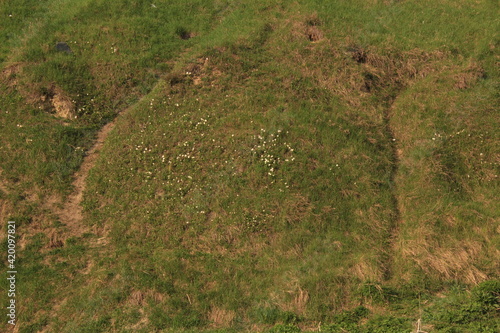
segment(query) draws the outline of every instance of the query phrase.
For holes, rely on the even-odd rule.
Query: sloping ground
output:
[[[100,151],[107,137],[114,127],[114,121],[105,125],[97,134],[97,138],[93,146],[87,152],[78,171],[74,175],[74,179],[72,184],[74,188],[73,192],[66,198],[61,208],[51,207],[56,213],[61,221],[64,221],[71,230],[69,234],[73,236],[79,236],[85,232],[83,225],[82,203],[83,195],[86,185],[87,178],[90,171],[94,166]]]
[[[420,2],[375,3],[311,2],[304,3],[259,2],[245,3],[203,2],[139,4],[127,2],[80,1],[78,8],[62,7],[68,16],[57,23],[40,21],[51,41],[69,40],[75,57],[53,51],[37,37],[25,37],[33,44],[11,54],[2,76],[2,88],[8,98],[2,101],[3,146],[13,153],[2,161],[2,216],[18,221],[21,242],[19,264],[30,281],[19,282],[19,332],[55,332],[249,331],[408,332],[419,319],[426,331],[494,332],[498,327],[498,251],[499,247],[498,208],[494,201],[498,188],[498,67],[498,38],[493,35],[499,20],[492,17],[494,5],[444,1],[431,5]],[[64,95],[73,105],[78,118],[67,120],[52,116],[54,95]],[[135,105],[97,133],[96,127],[131,102]],[[167,25],[163,24],[184,10],[190,15]],[[431,27],[420,23],[431,18]]]
[[[397,182],[403,186],[400,195],[405,223],[401,233],[400,253],[406,262],[417,262],[416,270],[408,274],[436,276],[445,279],[459,279],[474,285],[499,271],[498,264],[490,265],[500,253],[494,239],[498,236],[498,208],[492,200],[498,188],[498,151],[493,148],[498,141],[495,105],[499,100],[487,92],[494,87],[485,86],[485,82],[479,82],[485,75],[474,62],[429,77],[430,82],[418,85],[397,102],[395,109],[401,138],[402,155],[401,159],[402,171]],[[467,88],[460,85],[464,76],[473,82]],[[409,130],[406,124],[420,123],[419,130]],[[419,187],[417,196],[408,194],[416,191],[415,187]],[[469,229],[468,233],[462,233],[464,228]],[[419,100],[420,104],[415,105],[414,100]],[[494,117],[485,122],[490,115]]]

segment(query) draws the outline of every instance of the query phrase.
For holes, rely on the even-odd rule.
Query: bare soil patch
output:
[[[2,71],[1,74],[2,81],[4,81],[7,85],[12,87],[17,85],[18,83],[18,75],[22,69],[22,65],[19,63],[15,63],[5,67]]]
[[[49,88],[42,88],[39,94],[34,94],[31,99],[35,105],[41,103],[43,108],[59,117],[66,119],[74,119],[76,116],[74,103],[73,102],[62,89],[52,84]]]

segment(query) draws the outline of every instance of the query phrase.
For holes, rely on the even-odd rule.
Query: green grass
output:
[[[491,1],[350,1],[270,1],[163,1],[155,2],[83,0],[0,4],[1,17],[14,13],[15,20],[2,20],[0,125],[2,130],[0,167],[2,219],[16,219],[23,245],[19,250],[19,332],[79,332],[316,332],[411,332],[420,317],[429,332],[492,332],[498,329],[498,245],[498,157],[494,146],[498,139],[498,35],[498,5]],[[118,117],[85,183],[83,224],[91,232],[76,237],[47,202],[72,193],[72,179],[101,126]],[[55,115],[54,94],[72,102],[73,119],[63,119]],[[55,43],[66,41],[73,53],[56,52]]]

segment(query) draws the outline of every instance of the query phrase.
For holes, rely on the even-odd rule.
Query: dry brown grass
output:
[[[293,304],[296,312],[297,313],[301,315],[305,313],[307,304],[309,300],[310,297],[308,292],[299,287],[298,288],[296,294],[293,300]]]
[[[147,295],[143,292],[139,290],[134,290],[130,295],[128,299],[127,303],[135,307],[142,307],[145,303],[146,297]]]
[[[295,64],[299,64],[304,76],[314,78],[320,86],[328,89],[340,97],[349,105],[359,107],[365,104],[366,98],[376,91],[380,91],[388,87],[401,89],[411,84],[417,80],[421,79],[438,70],[436,63],[449,56],[441,51],[427,52],[416,49],[405,52],[390,49],[380,50],[361,48],[348,39],[342,42],[336,41],[335,42],[325,39],[323,43],[312,45],[306,54],[297,52],[290,57]]]
[[[312,14],[307,16],[299,15],[295,15],[294,17],[290,17],[287,22],[290,27],[291,35],[292,40],[305,40],[314,43],[325,40],[324,34],[321,28],[322,23],[317,13]]]
[[[142,308],[147,305],[148,301],[152,301],[156,304],[160,304],[164,302],[167,296],[154,290],[149,290],[145,291],[139,290],[133,290],[130,294],[125,303],[126,304],[135,308]]]
[[[235,311],[222,309],[216,306],[212,307],[208,315],[209,320],[214,328],[227,328],[231,326],[234,319],[235,319],[236,315]]]
[[[48,234],[49,240],[48,247],[51,248],[57,248],[62,247],[64,246],[63,239],[63,238],[60,233],[57,229],[51,229]]]
[[[51,94],[50,101],[55,112],[56,116],[67,119],[74,119],[76,115],[75,111],[75,107],[72,101],[65,93],[62,89],[58,87],[54,87]]]
[[[14,87],[18,85],[18,76],[22,74],[23,64],[23,63],[16,62],[5,66],[0,75],[0,82],[1,82],[7,85],[7,86]]]
[[[382,281],[384,275],[379,265],[374,264],[367,258],[362,257],[357,259],[355,264],[349,269],[349,274],[355,277],[361,281]]]
[[[481,78],[485,77],[485,72],[481,65],[475,62],[471,62],[465,70],[459,73],[454,76],[455,82],[455,88],[460,89],[466,89],[472,86]]]
[[[271,294],[271,298],[273,303],[279,307],[282,311],[291,312],[295,313],[302,316],[306,314],[307,308],[310,299],[310,295],[309,290],[303,289],[298,278],[290,273],[283,278],[287,280],[283,285],[282,292],[275,292]]]
[[[427,274],[437,276],[441,279],[446,280],[451,279],[461,281],[468,284],[477,284],[487,279],[487,275],[476,267],[476,263],[481,257],[484,250],[482,244],[478,242],[465,240],[460,242],[452,239],[447,239],[442,243],[451,244],[443,248],[434,241],[422,237],[417,239],[406,241],[406,245],[401,250],[405,260],[416,263],[421,270]]]
[[[307,26],[305,29],[305,34],[310,41],[313,42],[317,42],[323,39],[324,38],[323,33],[317,26]]]
[[[397,255],[396,264],[400,281],[420,280],[419,273],[444,281],[454,280],[473,285],[487,279],[492,269],[484,270],[483,264],[496,256],[490,242],[492,233],[486,231],[492,221],[485,222],[475,230],[458,239],[454,237],[465,221],[460,216],[460,208],[446,201],[446,194],[435,181],[435,177],[444,168],[434,154],[430,155],[440,143],[440,138],[428,129],[439,127],[439,118],[424,114],[430,109],[444,109],[451,119],[456,119],[458,94],[450,93],[453,89],[465,89],[475,84],[484,76],[483,69],[477,64],[452,63],[447,61],[447,54],[436,53],[424,67],[413,66],[420,69],[415,77],[421,79],[423,74],[426,79],[419,82],[417,86],[402,98],[395,101],[392,112],[394,116],[392,126],[402,152],[399,157],[399,168],[406,171],[396,176],[401,216],[404,222],[396,248]],[[474,202],[488,204],[488,199],[475,193],[471,183],[464,182],[464,188]],[[457,152],[465,161],[473,158],[468,151]],[[433,59],[442,60],[439,72],[432,63]],[[450,229],[449,233],[442,232],[443,228]],[[447,100],[447,105],[443,107],[442,100]],[[408,113],[409,107],[414,110]],[[473,164],[468,167],[473,170]],[[414,84],[415,80],[409,83]]]

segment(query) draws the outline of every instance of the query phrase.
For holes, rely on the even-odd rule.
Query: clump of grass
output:
[[[424,320],[434,323],[435,327],[438,332],[445,332],[451,330],[462,330],[468,332],[478,331],[487,332],[492,332],[499,328],[500,322],[498,315],[494,313],[498,306],[499,294],[500,290],[498,280],[492,280],[481,283],[472,290],[472,295],[465,292],[463,288],[458,287],[453,290],[448,297],[438,300],[430,307],[425,312]]]

